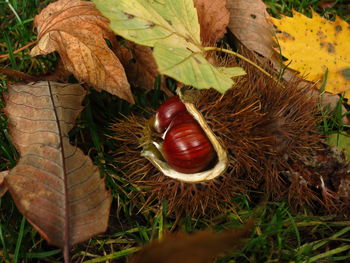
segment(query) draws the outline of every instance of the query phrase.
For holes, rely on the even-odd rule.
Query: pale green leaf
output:
[[[349,135],[340,133],[341,134],[333,134],[328,137],[328,144],[332,146],[336,146],[340,151],[344,151],[347,161],[350,161],[350,137]]]
[[[223,93],[233,85],[233,77],[239,76],[245,74],[244,70],[240,68],[217,68],[208,62],[205,57],[205,51],[200,41],[200,28],[197,13],[192,0],[122,0],[93,0],[96,6],[111,22],[111,27],[114,32],[119,35],[138,44],[154,47],[153,54],[157,64],[159,72],[169,76],[187,85],[193,86],[199,89],[204,89],[213,88]]]
[[[173,45],[164,41],[160,41],[155,44],[153,53],[158,65],[159,72],[167,75],[187,85],[193,86],[199,89],[207,89],[212,87],[222,93],[232,87],[233,82],[230,77],[220,71],[206,60],[201,52],[194,52],[194,51]]]
[[[246,73],[243,68],[239,67],[216,67],[217,70],[221,73],[231,78],[233,76],[242,76],[246,74]]]
[[[197,13],[192,0],[132,0],[106,0],[92,0],[96,6],[111,22],[111,28],[118,34],[134,42],[142,45],[153,46],[155,42],[166,38],[175,35],[180,38],[184,38],[193,43],[200,46],[200,28]]]

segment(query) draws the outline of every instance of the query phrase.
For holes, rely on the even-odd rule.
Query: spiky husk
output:
[[[184,212],[191,215],[207,214],[216,214],[228,209],[235,209],[235,204],[231,201],[236,196],[250,192],[258,192],[267,194],[274,200],[288,199],[295,208],[303,206],[316,207],[320,204],[327,209],[340,209],[348,198],[340,198],[335,185],[341,176],[349,178],[349,174],[344,173],[336,180],[325,173],[324,167],[318,167],[317,163],[320,156],[326,156],[322,137],[317,129],[317,104],[309,95],[310,86],[302,86],[300,80],[296,79],[283,84],[283,86],[249,65],[243,65],[248,74],[238,79],[233,88],[228,91],[223,95],[213,90],[204,90],[192,101],[203,115],[214,132],[227,150],[229,155],[229,165],[224,175],[212,181],[195,184],[177,181],[161,174],[153,165],[140,155],[142,144],[149,135],[144,133],[147,119],[139,116],[132,116],[113,125],[116,137],[121,143],[116,159],[129,182],[138,185],[142,191],[137,194],[146,195],[147,204],[158,205],[165,199],[169,213],[180,213]]]

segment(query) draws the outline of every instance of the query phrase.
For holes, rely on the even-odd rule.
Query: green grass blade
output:
[[[2,246],[2,254],[4,258],[7,261],[5,262],[9,262],[9,257],[7,249],[7,247],[4,236],[3,231],[3,226],[4,225],[0,224],[0,238]]]
[[[306,261],[304,261],[305,263],[320,262],[319,260],[324,258],[329,257],[336,254],[349,250],[350,250],[350,245],[346,245],[330,250],[329,250],[323,253],[317,255],[313,257]]]
[[[89,260],[82,262],[85,263],[92,263],[105,262],[108,260],[116,259],[134,253],[141,249],[138,247],[135,247],[131,248],[119,251],[105,256]]]
[[[24,234],[25,223],[26,223],[25,217],[23,217],[21,223],[20,228],[16,245],[14,256],[13,262],[16,263],[18,262],[19,254],[23,238]]]
[[[41,252],[36,252],[30,253],[26,253],[25,257],[28,259],[34,259],[34,258],[38,259],[43,258],[47,258],[54,255],[61,253],[61,249],[58,249],[49,251]]]

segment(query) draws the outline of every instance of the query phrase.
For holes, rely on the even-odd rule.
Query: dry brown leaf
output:
[[[229,22],[229,12],[226,7],[227,0],[194,0],[194,4],[197,10],[200,26],[201,40],[203,44],[214,44],[219,38],[223,37],[226,32],[226,28]]]
[[[272,57],[275,52],[273,48],[275,44],[273,36],[273,29],[271,23],[267,19],[269,16],[266,10],[266,5],[260,0],[228,0],[228,7],[230,14],[230,19],[228,27],[233,34],[249,49],[258,53],[269,59]]]
[[[0,173],[0,198],[7,192],[7,188],[4,184],[4,180],[5,176],[7,176],[9,172],[10,171],[3,171],[1,172]]]
[[[157,65],[152,54],[151,48],[144,46],[138,45],[129,41],[125,41],[127,47],[119,45],[115,51],[119,59],[123,65],[128,78],[130,82],[133,82],[135,86],[148,90],[152,90],[154,86],[155,79],[159,73],[158,74]]]
[[[8,93],[5,98],[7,104],[5,111],[9,119],[9,129],[13,142],[21,156],[18,163],[5,178],[5,183],[19,210],[40,234],[52,244],[64,248],[66,262],[70,247],[106,230],[108,223],[108,218],[111,201],[111,194],[105,189],[104,180],[100,178],[99,170],[81,150],[69,143],[68,132],[74,126],[75,120],[82,109],[81,103],[86,93],[80,85],[74,84],[63,84],[51,82],[41,82],[33,84],[9,86]]]
[[[266,10],[268,8],[262,0],[228,0],[228,5],[227,5],[230,15],[229,29],[242,44],[251,51],[258,53],[272,62],[276,70],[280,72],[282,67],[284,71],[283,78],[289,80],[296,77],[297,72],[284,67],[281,61],[281,56],[275,52],[277,45],[275,41],[273,24],[269,21],[270,17]]]
[[[79,80],[87,83],[97,89],[101,90],[105,90],[130,102],[135,103],[126,77],[125,72],[120,62],[114,53],[110,50],[105,41],[107,38],[111,43],[115,43],[115,36],[108,26],[109,22],[94,6],[93,3],[79,0],[60,0],[52,3],[42,10],[40,14],[35,17],[34,23],[38,30],[38,43],[31,51],[31,56],[44,55],[56,51],[60,54],[62,60],[67,71],[71,72]]]
[[[192,235],[186,235],[183,233],[174,234],[166,236],[162,241],[155,241],[146,246],[135,255],[130,261],[130,263],[179,263],[177,262],[186,263],[211,263],[218,256],[226,252],[240,249],[245,243],[245,239],[249,237],[254,224],[253,220],[249,220],[243,228],[239,229],[230,230],[220,233],[214,233],[210,231],[202,231]]]

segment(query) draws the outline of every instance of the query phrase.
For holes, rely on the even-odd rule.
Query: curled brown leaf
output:
[[[72,73],[79,80],[85,82],[99,90],[105,90],[130,102],[135,103],[126,77],[125,72],[120,62],[116,56],[109,48],[106,43],[105,39],[109,40],[112,44],[115,43],[115,35],[108,26],[109,22],[94,6],[93,3],[79,0],[59,0],[49,5],[44,9],[35,18],[34,23],[38,30],[38,44],[31,51],[31,56],[44,55],[56,51],[59,53],[66,70]]]

